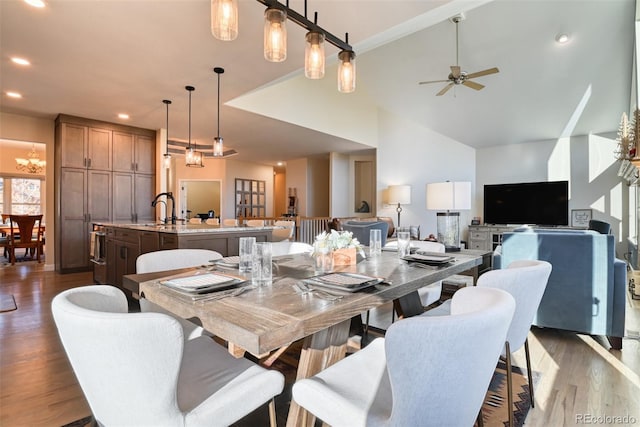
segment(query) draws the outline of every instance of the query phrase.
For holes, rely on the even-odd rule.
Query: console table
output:
[[[488,251],[494,251],[497,246],[501,244],[502,240],[502,233],[512,231],[519,226],[495,225],[469,225],[469,243],[468,248],[472,249]]]

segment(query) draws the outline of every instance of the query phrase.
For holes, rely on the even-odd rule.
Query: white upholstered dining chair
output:
[[[195,426],[230,425],[264,404],[268,402],[273,426],[275,426],[275,410],[273,398],[283,391],[284,377],[278,372],[265,369],[243,358],[237,359],[210,338],[202,337],[184,342],[181,325],[172,317],[159,313],[127,313],[127,301],[123,292],[113,286],[93,285],[70,289],[59,294],[52,301],[53,316],[66,353],[96,421],[103,426]]]
[[[507,292],[497,289],[470,287],[460,290],[454,295],[449,316],[431,317],[419,316],[401,320],[391,325],[384,338],[378,338],[366,347],[338,362],[311,378],[299,380],[293,385],[293,399],[305,409],[333,427],[382,426],[471,426],[478,415],[504,342],[515,307],[514,299]]]
[[[220,220],[217,218],[209,218],[207,219],[206,219],[205,223],[209,225],[220,225]]]
[[[292,254],[303,253],[310,253],[314,250],[312,245],[301,242],[279,241],[281,242],[272,242],[272,256],[276,256]]]
[[[183,268],[194,267],[207,264],[209,260],[215,260],[223,257],[219,252],[203,249],[169,249],[171,250],[156,251],[143,254],[138,257],[136,261],[136,273],[149,273]],[[140,298],[140,307],[142,312],[159,312],[173,316],[183,326],[185,339],[189,340],[202,335],[208,335],[204,329],[198,325],[190,321],[174,315],[166,310],[144,298]]]
[[[190,218],[188,222],[191,224],[202,224],[202,219],[199,217],[192,217],[194,218]]]
[[[283,240],[293,241],[294,239],[295,225],[295,221],[286,221],[280,220],[274,222],[274,226],[286,227],[284,228],[277,228],[272,231],[272,239],[274,242],[279,241],[285,241]]]
[[[492,270],[483,274],[478,278],[477,287],[484,288],[497,288],[510,293],[516,301],[516,310],[509,328],[501,358],[505,360],[507,375],[508,405],[509,411],[509,425],[514,426],[513,387],[512,383],[511,360],[511,354],[524,346],[531,406],[535,407],[530,355],[527,337],[539,305],[546,288],[547,282],[552,270],[551,264],[545,261],[533,260],[519,260],[513,262],[505,269]],[[451,311],[451,304],[448,300],[442,305],[424,313],[423,316],[446,315]]]
[[[228,226],[233,227],[238,226],[238,220],[236,219],[223,219],[222,221],[222,225],[224,226]]]
[[[265,221],[263,220],[246,220],[245,222],[246,226],[251,227],[264,227],[265,225]]]

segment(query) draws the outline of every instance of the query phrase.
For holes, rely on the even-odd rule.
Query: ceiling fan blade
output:
[[[472,81],[467,80],[462,83],[462,84],[466,86],[476,90],[480,90],[484,88],[485,86]]]
[[[444,82],[448,82],[450,80],[438,80],[434,81],[424,81],[417,83],[421,85],[423,84],[438,83]]]
[[[444,87],[441,91],[436,94],[436,96],[441,96],[445,94],[450,88],[454,86],[454,83],[450,83]]]
[[[459,77],[461,71],[460,66],[451,66],[451,73],[454,79]]]
[[[491,74],[498,73],[499,71],[497,67],[493,67],[495,68],[492,68],[477,72],[466,75],[468,79],[473,78],[479,77]]]

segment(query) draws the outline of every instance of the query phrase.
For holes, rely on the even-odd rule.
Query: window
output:
[[[0,177],[0,212],[4,213],[19,214],[37,214],[44,213],[44,187],[42,179],[34,179],[15,177]]]

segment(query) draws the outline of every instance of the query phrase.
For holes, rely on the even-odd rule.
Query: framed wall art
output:
[[[571,227],[580,228],[588,228],[589,222],[592,218],[592,209],[571,209]]]

